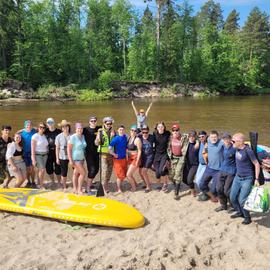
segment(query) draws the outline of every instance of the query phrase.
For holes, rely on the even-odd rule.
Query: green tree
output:
[[[231,11],[231,12],[228,16],[226,20],[224,25],[224,29],[227,33],[232,34],[236,34],[240,27],[239,26],[239,14],[235,9]]]

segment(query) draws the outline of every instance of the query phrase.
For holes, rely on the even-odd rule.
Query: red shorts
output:
[[[114,169],[115,174],[118,179],[122,181],[126,178],[127,168],[127,163],[126,159],[114,159],[113,163]]]
[[[128,165],[131,165],[136,166],[136,165],[138,158],[138,153],[136,152],[129,152],[128,155]],[[139,166],[141,164],[138,164],[138,168]]]

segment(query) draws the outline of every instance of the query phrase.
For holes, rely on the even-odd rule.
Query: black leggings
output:
[[[165,176],[168,175],[169,172],[167,166],[168,157],[167,154],[164,154],[164,155],[156,157],[155,158],[154,163],[153,163],[155,171],[156,177],[158,179],[160,179],[161,176]]]
[[[50,175],[54,173],[57,175],[61,175],[61,169],[60,164],[59,166],[56,162],[56,156],[55,151],[49,151],[47,160],[46,165],[46,171],[48,175]]]
[[[69,160],[62,160],[60,159],[61,174],[62,177],[67,177],[68,170],[68,166]]]
[[[86,158],[87,167],[88,173],[88,178],[93,179],[94,179],[97,174],[99,170],[99,155],[98,153],[94,153],[90,152],[92,153],[87,153]]]
[[[198,165],[193,165],[191,166],[185,165],[183,173],[183,182],[188,185],[191,189],[194,189],[194,181],[198,167]]]

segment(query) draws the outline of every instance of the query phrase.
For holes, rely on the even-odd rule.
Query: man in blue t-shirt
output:
[[[211,200],[213,202],[218,202],[217,195],[216,186],[217,180],[217,176],[220,169],[221,164],[223,160],[223,148],[224,144],[222,140],[219,139],[219,135],[218,132],[214,130],[210,132],[209,138],[207,144],[208,159],[208,163],[205,171],[202,177],[200,188],[203,193],[203,194],[198,196],[198,201],[203,201],[207,199],[207,195]],[[210,188],[209,190],[209,184],[211,180],[212,180]]]
[[[36,129],[32,127],[32,123],[30,120],[26,120],[24,123],[24,129],[20,131],[23,143],[23,158],[26,165],[27,171],[27,178],[28,182],[26,186],[27,187],[35,188],[36,187],[35,180],[35,172],[33,164],[32,166],[31,153],[31,141],[32,137],[37,131]]]
[[[251,191],[253,183],[254,181],[255,186],[259,186],[259,181],[258,181],[260,170],[260,165],[254,153],[251,148],[244,143],[245,141],[244,135],[242,133],[238,133],[233,136],[233,140],[234,146],[237,150],[235,155],[236,159],[236,174],[232,186],[230,194],[230,200],[234,208],[237,212],[230,217],[233,218],[244,217],[244,221],[241,223],[246,225],[251,223],[251,219],[249,211],[245,210],[244,207],[247,198]],[[255,182],[254,179],[254,166],[255,168]]]
[[[127,161],[126,157],[127,145],[127,137],[125,133],[125,127],[121,124],[118,129],[118,135],[115,136],[110,143],[109,147],[109,151],[110,153],[114,158],[113,162],[114,170],[117,180],[117,192],[122,192],[121,187],[121,182],[126,178],[127,168]]]
[[[227,210],[227,203],[229,198],[231,186],[235,175],[236,169],[235,158],[236,148],[233,147],[231,135],[229,133],[225,132],[222,137],[224,143],[223,154],[223,161],[221,164],[220,170],[217,176],[217,191],[219,199],[221,206],[214,210],[217,212],[225,210]]]

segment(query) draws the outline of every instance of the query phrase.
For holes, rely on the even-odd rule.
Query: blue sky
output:
[[[214,2],[219,3],[220,3],[223,11],[223,15],[225,19],[229,13],[234,9],[236,9],[240,14],[240,25],[242,26],[245,22],[251,10],[256,6],[257,6],[261,9],[259,10],[266,12],[269,16],[270,14],[270,0],[217,0]],[[201,6],[207,1],[205,0],[189,0],[189,3],[193,6],[194,10],[195,13],[199,11]],[[147,4],[142,0],[130,0],[130,1],[139,11],[143,11]],[[149,5],[153,11],[155,8],[155,0],[151,0],[153,1],[149,3]],[[180,3],[183,1],[179,0],[175,0],[175,3]]]

